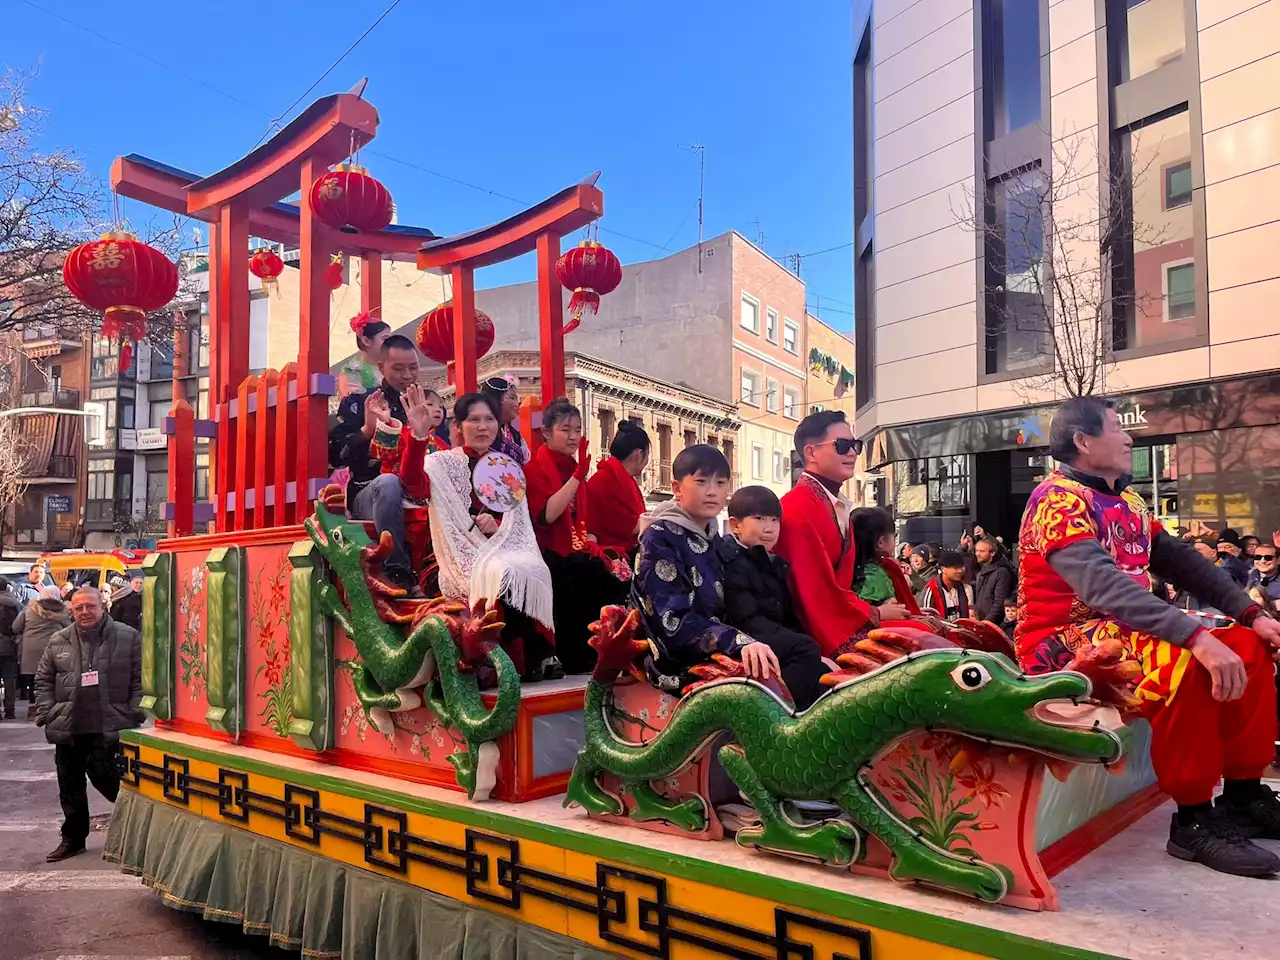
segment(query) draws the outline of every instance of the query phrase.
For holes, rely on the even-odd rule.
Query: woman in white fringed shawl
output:
[[[500,601],[506,627],[501,641],[526,681],[560,678],[564,671],[555,655],[551,576],[538,546],[525,498],[503,515],[488,509],[475,494],[472,477],[477,461],[489,451],[499,431],[498,413],[489,397],[478,393],[465,394],[454,403],[454,420],[462,446],[427,454],[428,412],[418,402],[422,392],[410,390],[405,397],[410,443],[402,462],[401,479],[408,497],[427,502],[431,543],[441,594],[474,604],[480,600]],[[414,468],[421,463],[424,476]]]

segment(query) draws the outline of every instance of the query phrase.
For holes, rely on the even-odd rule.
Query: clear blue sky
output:
[[[696,243],[697,161],[685,144],[706,145],[706,236],[734,228],[755,242],[760,227],[768,253],[777,257],[835,247],[852,241],[851,4],[848,0],[811,0],[792,6],[759,0],[653,0],[643,3],[511,2],[480,4],[404,0],[288,119],[318,95],[346,90],[363,76],[371,78],[366,95],[380,110],[381,132],[369,149],[528,202],[537,201],[599,168],[607,202],[602,225],[653,245],[606,233],[601,238],[627,263]],[[74,146],[104,180],[113,157],[133,151],[199,174],[209,174],[245,154],[268,127],[385,8],[390,0],[321,4],[283,0],[251,6],[257,15],[226,16],[207,4],[162,4],[140,0],[31,0],[36,4],[224,92],[234,101],[19,0],[9,0],[0,45],[0,65],[22,69],[40,65],[29,100],[50,111],[47,143]],[[423,225],[445,235],[496,221],[519,209],[515,203],[366,153],[363,160],[394,194],[402,222]],[[802,261],[811,303],[820,296],[824,320],[844,330],[852,327],[852,253],[847,247]],[[526,258],[479,274],[482,286],[532,279],[532,261]],[[146,216],[130,202],[125,211],[136,220]]]

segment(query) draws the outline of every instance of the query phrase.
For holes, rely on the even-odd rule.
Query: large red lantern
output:
[[[596,241],[588,240],[561,256],[556,265],[557,275],[562,285],[573,291],[568,308],[571,321],[563,326],[563,334],[571,333],[580,324],[583,313],[588,310],[593,314],[597,313],[601,297],[610,293],[619,285],[622,279],[622,268],[617,256]]]
[[[249,258],[249,271],[261,280],[264,288],[268,290],[274,289],[278,290],[278,278],[283,271],[284,265],[280,257],[276,255],[272,249],[263,247],[257,250]]]
[[[368,174],[366,168],[353,164],[340,164],[335,169],[319,177],[312,186],[309,199],[312,210],[319,219],[342,232],[352,234],[376,232],[389,225],[393,215],[393,205],[390,193],[382,183]]]
[[[416,339],[419,350],[430,359],[446,365],[449,384],[455,383],[454,342],[454,314],[452,301],[448,301],[428,312],[419,324],[416,334]],[[480,309],[475,310],[476,355],[477,359],[486,355],[493,346],[495,339],[495,329],[492,319]]]
[[[63,278],[68,289],[80,302],[93,309],[105,312],[100,335],[108,339],[137,340],[146,335],[146,314],[161,309],[173,299],[178,290],[178,273],[176,264],[159,251],[126,232],[112,232],[72,250],[64,261]],[[128,369],[132,351],[126,343],[121,352],[121,367]]]

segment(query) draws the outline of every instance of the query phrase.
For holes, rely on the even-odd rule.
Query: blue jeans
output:
[[[353,519],[372,520],[379,535],[385,531],[390,533],[393,541],[393,548],[383,568],[388,572],[411,576],[411,565],[408,551],[403,507],[404,493],[400,478],[394,474],[382,474],[366,486],[357,494],[350,510]]]

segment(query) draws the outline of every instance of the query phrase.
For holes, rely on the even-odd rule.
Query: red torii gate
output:
[[[214,435],[211,455],[215,529],[222,532],[301,522],[327,476],[327,401],[335,389],[329,363],[330,292],[321,277],[335,252],[361,258],[362,266],[361,310],[376,312],[381,308],[381,260],[415,261],[420,269],[451,273],[454,291],[456,377],[459,394],[477,388],[473,271],[536,250],[544,404],[564,392],[563,295],[555,270],[562,237],[603,215],[603,195],[591,177],[499,223],[444,239],[424,228],[393,225],[375,233],[349,235],[332,230],[315,217],[305,199],[314,181],[376,136],[377,109],[354,92],[319,99],[269,141],[216,174],[203,179],[134,154],[116,159],[111,170],[112,187],[118,194],[209,223],[210,388],[213,423],[200,427]],[[301,253],[300,340],[296,372],[274,374],[269,383],[249,385],[249,236],[299,246]],[[170,536],[192,533],[194,512],[194,414],[176,389],[170,437]],[[271,445],[265,445],[268,405],[281,409],[296,403],[296,415],[271,418]],[[304,200],[296,206],[279,202],[300,189]],[[257,443],[248,407],[257,401]],[[175,334],[175,379],[183,348]]]

